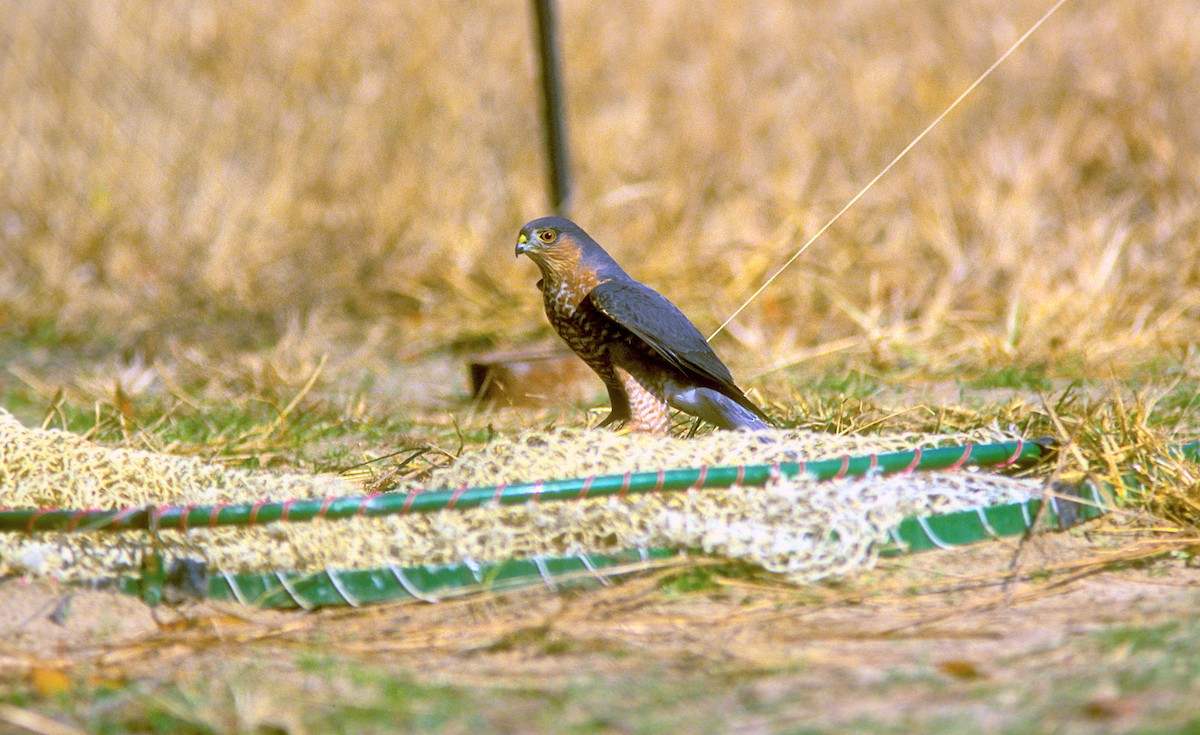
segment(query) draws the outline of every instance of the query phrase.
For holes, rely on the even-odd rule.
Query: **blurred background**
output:
[[[547,213],[533,14],[527,0],[467,3],[234,0],[0,0],[0,315],[6,360],[21,362],[32,348],[142,365],[274,350],[310,367],[317,355],[371,371],[462,350],[551,343],[531,262],[513,260],[514,235],[525,221]],[[1111,374],[1188,354],[1200,333],[1200,9],[1194,0],[1069,2],[714,341],[740,377],[786,366],[813,371],[831,363],[875,370],[963,371],[1023,364],[1065,375]],[[1050,6],[1049,1],[975,0],[913,3],[890,0],[561,2],[557,4],[575,189],[570,214],[635,275],[674,300],[708,335]]]

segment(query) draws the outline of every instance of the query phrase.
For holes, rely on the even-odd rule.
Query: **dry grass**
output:
[[[1,237],[0,315],[19,334],[52,328],[64,337],[112,339],[128,353],[158,354],[169,341],[267,345],[297,327],[323,345],[361,343],[366,324],[381,325],[371,345],[390,355],[475,340],[511,343],[546,333],[528,264],[511,262],[512,236],[522,222],[546,210],[527,2],[464,5],[444,3],[6,3],[0,46]],[[752,374],[823,344],[875,368],[1047,365],[1064,373],[1098,373],[1188,349],[1200,331],[1200,179],[1200,97],[1193,76],[1200,63],[1200,10],[1188,0],[1148,4],[1069,4],[720,337],[719,349]],[[1043,11],[1043,2],[901,3],[863,0],[855,3],[660,3],[563,3],[561,23],[576,177],[575,216],[637,274],[677,300],[706,329],[716,325]]]
[[[197,672],[236,699],[262,685],[296,691],[313,683],[296,649],[336,656],[348,672],[372,663],[466,686],[464,702],[500,697],[492,687],[532,686],[569,710],[592,706],[578,672],[598,676],[593,732],[644,721],[610,710],[612,692],[648,671],[666,687],[631,700],[650,713],[679,700],[692,718],[754,726],[758,700],[778,719],[840,700],[878,708],[884,721],[954,695],[989,698],[981,719],[1012,723],[1013,700],[1058,713],[1056,681],[1092,685],[1103,669],[1077,637],[1084,623],[1144,623],[1139,600],[1159,599],[1164,569],[1176,590],[1160,614],[1183,620],[1193,607],[1200,486],[1195,464],[1167,459],[1164,448],[1197,432],[1200,247],[1200,6],[1193,1],[1069,3],[724,332],[715,346],[776,416],[797,427],[842,433],[1008,429],[1062,440],[1058,477],[1098,476],[1142,502],[1089,544],[976,549],[910,559],[844,586],[797,588],[742,570],[685,569],[707,585],[693,592],[669,573],[574,597],[531,591],[434,607],[399,606],[234,623],[203,612],[111,644],[69,628],[33,656],[78,676],[184,683]],[[374,487],[425,474],[496,434],[586,422],[552,407],[486,414],[465,403],[455,350],[550,339],[529,264],[511,259],[516,228],[546,211],[529,3],[349,3],[0,0],[0,361],[0,396],[20,398],[22,417],[86,432],[99,441],[267,467],[368,472]],[[584,2],[559,0],[576,185],[572,214],[635,274],[678,302],[707,334],[728,315],[1050,5],[1038,2]],[[1075,387],[967,400],[949,379],[1010,377],[1118,379],[1126,388]],[[286,676],[236,683],[227,658],[280,654]],[[1088,727],[1113,699],[1069,691],[1065,718]],[[1192,717],[1194,676],[1174,685],[1181,714]],[[944,670],[995,676],[994,686],[936,677]],[[349,682],[317,688],[316,705],[340,699]],[[529,704],[509,704],[519,725],[557,729],[524,716]],[[855,374],[883,377],[809,384],[804,377]],[[1118,669],[1140,655],[1119,650],[1100,663]],[[680,672],[703,678],[693,689],[672,683]],[[933,679],[892,681],[894,667]],[[90,683],[72,689],[78,704],[90,700]],[[165,670],[145,655],[170,649]]]

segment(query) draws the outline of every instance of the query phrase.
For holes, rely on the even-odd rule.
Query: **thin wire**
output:
[[[903,158],[935,127],[952,111],[1009,56],[1068,0],[1057,0],[1053,6],[1006,50],[999,58],[980,75],[940,114],[851,199],[780,267],[706,339],[710,341],[741,313],[754,300],[773,283],[776,278],[802,255],[809,247]]]

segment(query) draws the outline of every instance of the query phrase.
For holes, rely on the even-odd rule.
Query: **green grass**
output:
[[[966,383],[969,387],[977,389],[1021,389],[1043,391],[1051,389],[1053,382],[1047,377],[1045,365],[1040,366],[1006,366],[986,373]]]
[[[712,593],[722,588],[714,579],[714,574],[718,571],[707,567],[698,567],[675,574],[671,574],[661,580],[661,589],[666,596],[679,596],[697,593]],[[729,569],[722,572],[742,576],[746,574],[744,570]]]
[[[1140,692],[1179,687],[1192,690],[1200,681],[1200,622],[1193,620],[1173,620],[1158,625],[1143,627],[1115,627],[1097,635],[1097,646],[1103,655],[1119,659],[1129,657],[1135,660],[1136,664],[1123,667],[1116,679],[1122,691]]]
[[[298,698],[273,690],[272,677],[278,675],[253,664],[224,666],[215,680],[181,683],[133,682],[120,689],[95,689],[83,685],[54,697],[40,698],[23,691],[1,696],[0,701],[43,712],[92,732],[120,735],[128,733],[177,733],[198,734],[295,732],[298,725],[308,732],[351,733],[402,732],[432,733],[561,732],[586,734],[612,732],[654,733],[668,731],[722,733],[721,720],[692,717],[710,692],[706,680],[693,676],[663,678],[638,676],[614,679],[579,676],[561,685],[478,687],[420,682],[409,675],[393,673],[391,669],[327,655],[298,657],[310,696]]]
[[[1193,697],[1200,674],[1200,622],[1180,619],[1146,626],[1117,625],[1068,641],[1063,665],[1050,670],[1029,665],[1020,657],[980,662],[984,678],[963,681],[919,663],[887,675],[859,696],[906,703],[902,711],[829,720],[817,693],[805,690],[809,667],[732,670],[710,662],[690,671],[662,668],[600,676],[583,673],[562,680],[491,685],[441,683],[378,664],[364,663],[324,651],[293,656],[294,671],[251,662],[219,664],[216,678],[186,677],[174,683],[144,681],[117,688],[91,688],[82,684],[72,691],[44,699],[21,689],[0,697],[0,701],[36,710],[97,733],[167,733],[298,732],[364,733],[388,731],[485,733],[498,731],[592,733],[725,732],[755,723],[777,732],[831,733],[848,731],[954,733],[1093,732],[1185,733],[1200,720],[1200,706]],[[304,681],[306,695],[298,698],[275,690],[271,682],[281,676]],[[1136,725],[1119,713],[1120,701],[1136,709]],[[621,660],[621,652],[598,653],[601,659]]]
[[[835,395],[847,398],[866,399],[877,393],[884,383],[878,375],[871,375],[855,369],[847,369],[841,371],[824,373],[815,378],[799,379],[794,386],[797,391],[819,395]]]

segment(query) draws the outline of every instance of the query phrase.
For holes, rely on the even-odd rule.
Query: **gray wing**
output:
[[[682,371],[720,385],[741,395],[728,369],[716,355],[700,333],[681,311],[664,297],[648,287],[631,279],[620,279],[605,282],[594,288],[587,298],[597,310],[638,337],[668,362]]]
[[[702,383],[707,383],[762,420],[762,426],[771,425],[770,419],[736,386],[728,369],[716,355],[701,334],[682,312],[664,297],[648,287],[629,278],[622,278],[604,282],[591,291],[587,299],[596,310],[636,336],[670,364]],[[755,422],[736,422],[730,424],[761,428]]]

